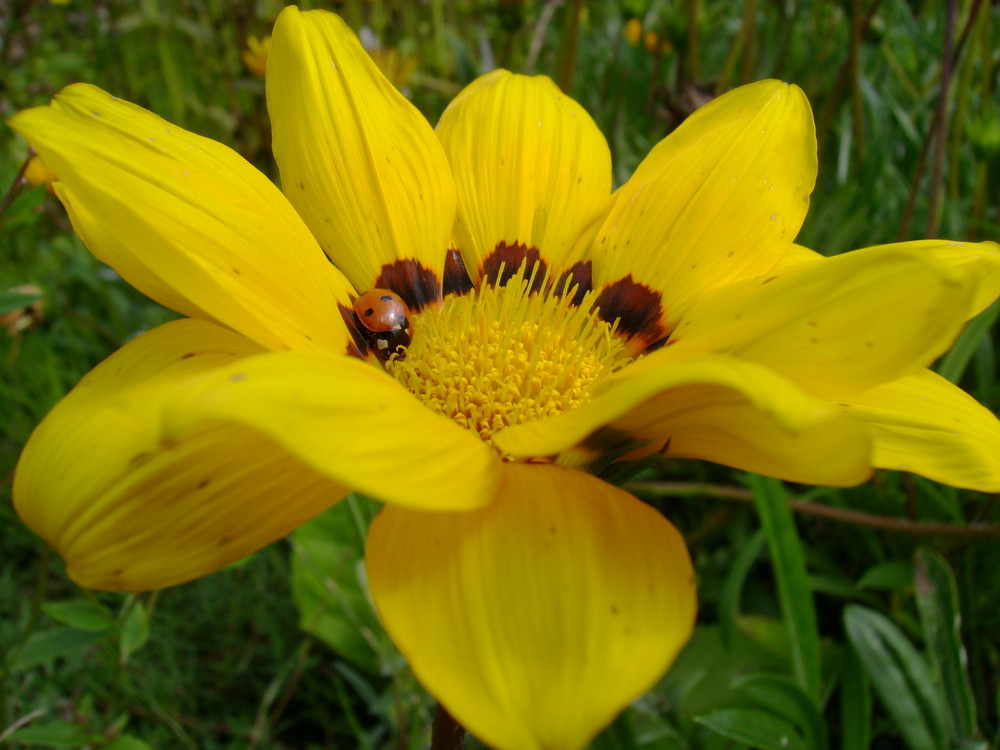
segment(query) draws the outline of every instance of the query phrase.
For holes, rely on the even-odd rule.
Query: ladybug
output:
[[[411,343],[411,334],[408,318],[409,312],[406,305],[398,295],[388,289],[371,289],[353,300],[354,312],[369,346],[382,361],[388,361],[394,353],[399,360],[405,357],[405,348]]]

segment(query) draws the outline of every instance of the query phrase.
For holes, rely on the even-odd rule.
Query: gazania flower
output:
[[[845,486],[863,482],[875,467],[906,469],[958,486],[1000,491],[1000,424],[986,409],[925,368],[1000,288],[1000,254],[996,245],[929,242],[877,247],[826,260],[792,244],[804,218],[817,167],[811,112],[800,89],[770,80],[739,89],[705,106],[651,152],[627,184],[611,194],[609,149],[591,118],[548,80],[494,72],[474,82],[450,105],[435,132],[381,74],[337,16],[288,8],[275,23],[266,89],[284,195],[235,153],[86,84],[70,86],[50,106],[22,112],[11,122],[56,169],[58,194],[87,246],[137,288],[185,316],[133,340],[84,378],[35,431],[20,460],[13,487],[18,513],[65,557],[72,578],[90,588],[138,591],[173,585],[208,573],[276,539],[355,489],[386,503],[370,532],[366,553],[371,591],[386,628],[424,685],[472,732],[496,748],[579,747],[662,674],[691,632],[695,610],[692,568],[680,536],[659,513],[585,471],[593,462],[653,452],[709,460],[798,482]]]
[[[267,61],[270,53],[271,43],[271,38],[269,34],[260,39],[252,35],[247,37],[246,43],[246,47],[242,52],[242,57],[245,65],[250,72],[262,78],[266,75]]]
[[[24,179],[30,185],[35,187],[44,185],[47,191],[52,192],[52,185],[56,177],[55,173],[48,165],[40,155],[35,154],[30,157],[22,175]]]

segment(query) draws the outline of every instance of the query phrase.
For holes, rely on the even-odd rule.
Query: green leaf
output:
[[[80,599],[54,602],[45,602],[41,605],[44,612],[55,621],[79,630],[96,633],[106,632],[114,629],[116,622],[114,615],[108,608],[98,602]]]
[[[1000,316],[1000,301],[996,301],[969,322],[952,347],[942,358],[937,367],[938,373],[953,383],[957,383],[961,378],[971,360],[979,346],[981,339],[987,335]]]
[[[961,638],[961,618],[955,581],[947,562],[937,553],[928,549],[919,549],[915,557],[915,584],[919,614],[932,666],[946,703],[949,738],[957,744],[978,738],[975,702],[966,669],[967,657]]]
[[[802,546],[783,485],[776,480],[752,474],[748,476],[759,518],[766,536],[777,583],[782,612],[791,642],[793,664],[797,683],[816,701],[820,694],[820,644],[816,614]]]
[[[945,711],[942,699],[933,682],[932,676],[924,660],[897,626],[880,613],[861,606],[853,605],[846,608],[844,618],[848,636],[875,688],[877,694],[893,718],[896,725],[911,750],[939,750],[946,746],[943,718]]]
[[[898,591],[906,589],[912,585],[914,568],[911,562],[897,560],[878,564],[868,569],[859,579],[856,584],[856,589],[873,589],[893,591]]]
[[[741,610],[740,601],[745,582],[766,541],[762,531],[758,531],[744,544],[731,564],[720,594],[718,608],[723,637],[727,644],[732,642],[735,632],[738,628]]]
[[[150,623],[145,607],[141,601],[136,601],[129,611],[121,627],[119,647],[119,656],[121,664],[125,664],[133,653],[141,648],[147,643],[150,633]]]
[[[806,746],[812,750],[826,750],[828,743],[826,726],[815,702],[796,684],[783,676],[761,673],[747,676],[733,685],[734,689],[774,716],[788,721],[797,728],[805,741]]]
[[[9,739],[30,746],[52,748],[80,748],[90,744],[90,737],[80,724],[62,721],[54,721],[41,724],[34,724],[18,730],[11,735]]]
[[[30,294],[8,291],[0,291],[0,315],[28,306],[42,297],[42,294]]]
[[[791,723],[766,712],[743,709],[722,709],[710,713],[694,717],[694,721],[729,739],[739,741],[759,750],[807,750],[808,746],[803,741]]]
[[[846,649],[845,660],[841,676],[840,697],[843,750],[868,750],[872,732],[872,705],[871,686],[857,653],[852,649]]]
[[[377,642],[386,637],[367,596],[363,565],[364,543],[368,522],[375,512],[374,502],[357,496],[350,496],[297,530],[292,537],[292,593],[299,611],[301,627],[366,672],[377,673],[379,668]]]
[[[636,750],[639,746],[630,716],[630,709],[626,708],[612,723],[595,738],[589,747],[589,750]]]
[[[11,667],[16,670],[23,670],[50,663],[56,659],[78,653],[105,637],[106,633],[93,633],[70,628],[56,628],[33,634],[19,652],[14,656]]]

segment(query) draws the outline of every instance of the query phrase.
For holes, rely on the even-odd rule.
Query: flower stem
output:
[[[439,702],[436,710],[432,726],[431,750],[462,750],[464,746],[465,730],[448,712]]]

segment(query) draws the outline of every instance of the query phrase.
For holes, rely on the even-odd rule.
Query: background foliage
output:
[[[414,748],[426,746],[432,705],[380,630],[364,592],[359,556],[374,503],[353,497],[281,543],[204,580],[140,598],[83,592],[68,582],[61,565],[17,519],[7,499],[16,456],[34,425],[86,370],[134,335],[173,316],[137,294],[87,254],[45,188],[18,189],[27,147],[8,129],[0,128],[0,206],[0,493],[0,746],[82,748]],[[813,103],[819,135],[820,179],[800,242],[825,253],[922,236],[1000,238],[1000,100],[998,92],[1000,5],[983,0],[801,0],[449,1],[361,0],[327,4],[350,21],[398,84],[433,122],[462,85],[495,66],[551,75],[591,112],[612,145],[616,185],[625,180],[645,153],[695,107],[738,83],[777,76],[801,85]],[[594,742],[595,748],[983,748],[1000,740],[997,682],[1000,644],[1000,512],[995,499],[908,476],[887,473],[854,490],[792,487],[704,464],[627,467],[614,478],[664,511],[685,533],[698,569],[701,606],[697,635],[669,675]],[[180,125],[230,144],[273,177],[263,82],[246,68],[241,55],[249,35],[266,35],[282,3],[224,0],[18,0],[0,4],[0,116],[47,102],[63,85],[84,79],[152,109]],[[938,369],[996,411],[1000,401],[992,326],[1000,310],[996,304],[972,324]]]

